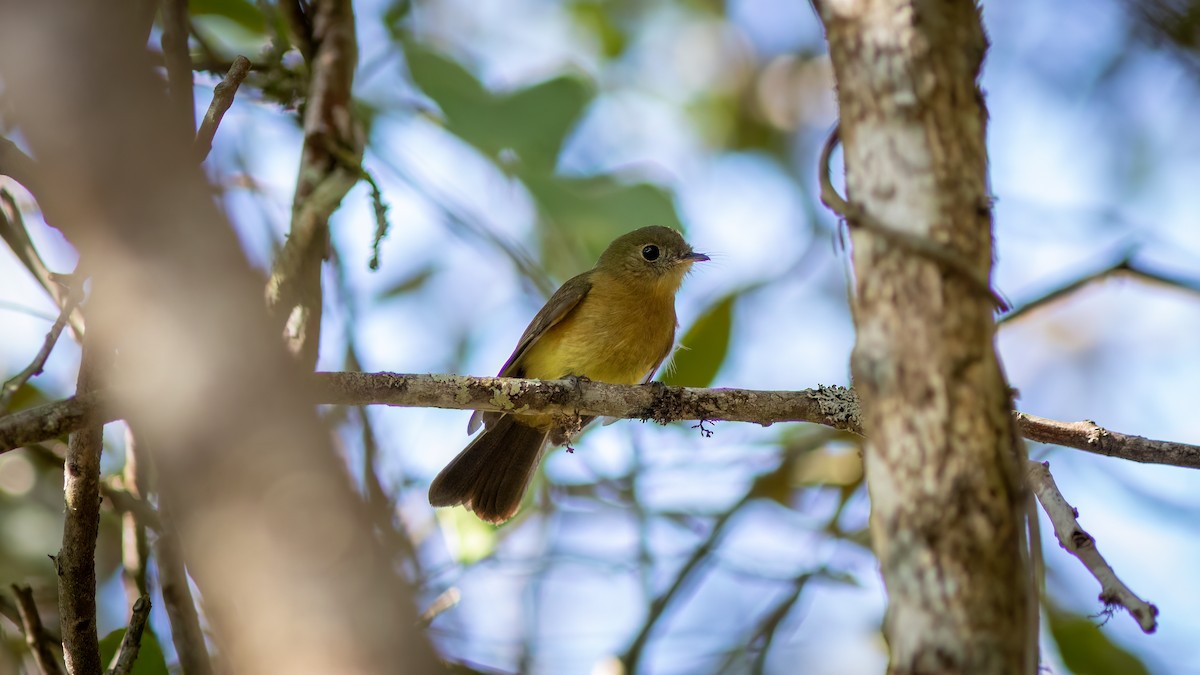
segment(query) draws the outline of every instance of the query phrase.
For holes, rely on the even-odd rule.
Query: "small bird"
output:
[[[594,268],[571,279],[556,291],[527,327],[498,376],[550,380],[574,377],[609,383],[632,384],[648,382],[673,349],[677,322],[673,299],[694,262],[710,260],[707,255],[695,252],[676,230],[653,225],[625,234],[609,244]],[[483,423],[487,429],[469,444],[434,478],[428,494],[432,507],[463,505],[483,520],[497,525],[515,516],[548,440],[555,445],[567,443],[571,431],[550,415],[525,415],[475,412],[467,428],[471,434]]]

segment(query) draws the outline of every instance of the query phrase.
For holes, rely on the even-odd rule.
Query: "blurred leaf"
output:
[[[528,167],[549,172],[553,170],[565,138],[580,116],[593,94],[589,84],[574,75],[562,75],[516,92],[499,102],[496,112],[495,131],[496,152],[512,148]]]
[[[202,17],[222,17],[236,24],[249,32],[260,35],[264,33],[266,26],[263,16],[254,3],[249,0],[190,0],[188,4],[188,11],[191,16]]]
[[[152,630],[148,626],[143,633],[137,658],[131,671],[131,675],[168,675],[168,670],[162,650]],[[110,665],[117,651],[127,629],[123,628],[112,632],[100,640],[101,663],[106,666]]]
[[[613,239],[632,230],[649,225],[661,225],[683,230],[670,193],[660,187],[646,183],[627,184],[610,175],[587,177],[550,176],[543,174],[526,173],[520,176],[537,203],[544,220],[541,224],[541,257],[551,275],[560,279],[566,279],[590,267]]]
[[[515,153],[520,165],[544,172],[552,170],[563,142],[593,95],[590,85],[578,76],[563,75],[508,94],[493,94],[465,67],[453,59],[407,39],[403,44],[409,69],[415,84],[438,105],[444,115],[446,128],[490,157],[499,164],[509,164],[506,153]]]
[[[380,300],[392,299],[418,290],[431,278],[436,271],[436,267],[432,263],[419,269],[407,277],[403,278],[379,294]]]
[[[604,56],[610,59],[614,59],[620,56],[625,50],[628,40],[626,34],[614,19],[611,5],[604,5],[599,2],[589,1],[571,3],[569,9],[570,13],[578,24],[596,36]]]
[[[480,520],[472,513],[463,508],[438,509],[435,514],[452,542],[452,550],[458,562],[464,565],[470,565],[490,555],[495,550],[498,529]]]
[[[1050,630],[1057,644],[1064,663],[1076,675],[1148,675],[1149,670],[1138,658],[1110,640],[1093,619],[1069,613],[1049,606],[1046,613]]]
[[[724,297],[707,310],[691,327],[682,339],[680,348],[675,354],[672,367],[662,378],[664,383],[671,386],[708,387],[722,366],[728,350],[731,332],[733,308],[739,294],[735,293]]]

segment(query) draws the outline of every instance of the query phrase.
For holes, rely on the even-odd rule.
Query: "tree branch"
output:
[[[287,345],[307,371],[316,368],[322,309],[321,269],[329,248],[329,219],[345,195],[359,181],[364,140],[353,115],[351,93],[357,54],[354,13],[350,0],[316,0],[311,7],[311,53],[306,52],[311,74],[304,116],[304,145],[293,205],[293,216],[289,236],[273,267],[267,290],[268,305],[276,325],[284,330]],[[302,51],[306,22],[299,19],[299,6],[285,1],[282,6]]]
[[[238,89],[248,74],[252,63],[243,56],[237,56],[234,60],[223,80],[214,88],[212,101],[203,119],[195,138],[195,151],[199,161],[204,161],[210,153],[217,129],[225,114],[232,104]]]
[[[102,671],[99,649],[96,619],[96,598],[95,552],[99,526],[100,488],[100,461],[103,439],[103,424],[94,414],[83,416],[81,427],[71,433],[64,467],[65,519],[61,550],[55,560],[59,583],[59,607],[62,627],[64,658],[67,669],[72,675],[99,675]],[[95,389],[98,372],[108,359],[101,359],[96,339],[90,335],[84,342],[77,385],[77,394],[85,394]]]
[[[30,587],[12,584],[12,589],[17,599],[17,609],[19,613],[20,623],[25,635],[26,643],[32,653],[36,665],[42,675],[58,675],[62,673],[51,646],[52,642],[43,625]]]
[[[1097,549],[1094,538],[1081,527],[1078,521],[1078,511],[1069,504],[1059,490],[1049,470],[1049,463],[1030,461],[1027,468],[1029,484],[1049,517],[1061,546],[1080,561],[1101,585],[1100,601],[1104,603],[1106,612],[1111,614],[1113,606],[1124,607],[1135,620],[1143,631],[1148,634],[1156,631],[1158,610],[1156,606],[1141,599],[1122,582]]]
[[[51,272],[33,244],[20,209],[15,200],[8,190],[0,190],[0,236],[30,273],[54,300],[59,307],[66,305],[71,289],[59,284],[55,274]],[[69,322],[77,338],[82,339],[84,328],[83,315],[77,306],[71,314]],[[25,159],[16,161],[18,165],[25,160],[32,161],[5,139],[0,138],[0,174],[5,172],[3,155],[6,147]],[[33,193],[32,189],[26,184],[26,189]]]
[[[620,385],[588,381],[547,381],[450,375],[344,372],[314,373],[313,402],[319,404],[350,405],[381,405],[506,412],[515,411],[654,420],[662,423],[686,420],[737,421],[768,425],[787,422],[810,422],[862,435],[859,406],[854,391],[834,385],[799,391],[667,387],[656,382],[646,385]],[[1027,439],[1143,463],[1200,468],[1200,446],[1150,439],[1108,430],[1089,422],[1062,422],[1014,411],[1020,433]],[[119,413],[105,407],[105,394],[95,393],[78,396],[0,417],[0,452],[51,439],[81,427],[84,417],[94,409],[104,422],[120,419]]]
[[[113,664],[107,675],[128,675],[132,670],[140,649],[140,643],[148,618],[151,607],[151,603],[148,596],[143,595],[137,599],[133,605],[129,625],[123,637],[117,653],[114,657]]]
[[[171,628],[171,634],[183,675],[211,675],[212,667],[204,635],[201,629],[195,603],[188,582],[179,535],[170,517],[170,508],[165,504],[160,504],[160,516],[161,526],[153,545],[158,566],[158,577],[164,605]]]
[[[169,94],[175,121],[192,134],[195,127],[194,85],[192,63],[188,43],[188,0],[164,0],[161,5],[162,25],[161,46],[165,59],[169,85]]]
[[[14,395],[23,386],[33,377],[41,374],[50,355],[70,317],[82,298],[82,280],[77,279],[63,304],[58,317],[45,337],[43,345],[30,364],[18,374],[6,381],[0,391],[0,411],[7,411]]]

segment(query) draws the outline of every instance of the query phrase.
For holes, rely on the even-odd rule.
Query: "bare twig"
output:
[[[72,289],[69,293],[57,319],[45,337],[43,345],[31,363],[19,373],[7,381],[0,390],[0,411],[7,411],[14,395],[23,386],[33,377],[41,374],[53,348],[56,344],[61,333],[82,297],[81,281],[76,279]]]
[[[1141,629],[1148,634],[1156,631],[1158,607],[1141,599],[1126,586],[1096,548],[1095,541],[1078,523],[1078,512],[1065,499],[1059,490],[1049,470],[1049,464],[1030,461],[1028,465],[1028,482],[1049,517],[1061,546],[1081,561],[1101,585],[1100,599],[1108,613],[1115,606],[1124,607],[1136,621]]]
[[[650,606],[647,617],[638,633],[621,659],[628,673],[638,673],[638,665],[648,641],[672,600],[687,589],[689,582],[693,581],[693,573],[708,557],[720,542],[733,515],[752,499],[752,491],[748,491],[738,502],[733,505],[716,520],[708,537],[693,553],[677,574],[672,584],[664,593],[653,600]]]
[[[321,269],[329,248],[329,219],[350,189],[359,181],[364,140],[362,131],[354,117],[351,94],[357,55],[355,20],[352,4],[344,0],[317,0],[311,4],[311,25],[301,18],[304,14],[289,1],[282,8],[301,46],[306,26],[311,26],[311,53],[307,54],[311,74],[303,123],[305,140],[292,210],[293,215],[289,236],[273,267],[267,290],[268,306],[275,324],[283,329],[288,348],[307,371],[315,368],[320,334],[322,305]],[[331,148],[340,148],[342,154],[331,152]]]
[[[1094,282],[1116,275],[1126,275],[1194,293],[1200,294],[1200,280],[1188,278],[1153,269],[1135,260],[1136,249],[1130,249],[1116,262],[1106,267],[1084,275],[1070,282],[1051,290],[1036,298],[1020,305],[999,318],[997,323],[1001,324],[1013,321],[1038,308],[1050,304],[1067,296]]]
[[[66,288],[56,281],[57,275],[51,272],[33,244],[28,232],[21,210],[12,195],[6,190],[0,189],[0,235],[24,266],[60,307],[64,306],[72,289]],[[84,324],[81,312],[77,306],[71,314],[69,322],[77,339],[81,339],[84,331]],[[0,139],[0,164],[2,164],[6,146],[11,146],[13,152],[31,161],[5,139]],[[0,166],[0,174],[5,169]],[[18,165],[24,160],[18,160]]]
[[[835,126],[824,144],[819,161],[820,198],[823,204],[845,221],[851,227],[860,227],[898,247],[934,262],[966,282],[976,291],[990,298],[997,308],[1005,311],[1009,305],[991,286],[987,279],[982,277],[955,252],[936,242],[888,226],[860,207],[843,199],[833,185],[831,175],[831,159],[833,151],[840,142],[840,125]]]
[[[1019,412],[1015,414],[1021,434],[1029,440],[1078,449],[1097,454],[1143,463],[1162,464],[1187,468],[1200,468],[1200,447],[1189,444],[1158,440],[1108,430],[1089,420],[1070,422],[1057,421]]]
[[[148,491],[149,474],[147,462],[130,427],[125,424],[125,463],[121,477],[122,491],[105,492],[105,496],[119,509],[118,498],[126,502],[121,514],[122,530],[122,577],[128,602],[134,607],[142,596],[148,595],[147,576],[148,546],[146,530],[148,524],[145,512],[155,513],[152,507],[143,500]]]
[[[162,0],[161,11],[163,28],[161,42],[168,76],[170,99],[174,115],[178,117],[178,123],[186,128],[189,135],[195,127],[194,88],[192,63],[188,45],[188,13],[187,0]]]
[[[203,161],[210,152],[217,129],[224,115],[231,106],[238,89],[248,74],[252,63],[243,56],[237,56],[234,60],[223,80],[214,87],[212,101],[202,121],[195,140],[195,151],[199,161]]]
[[[170,623],[172,640],[178,656],[182,673],[186,675],[211,675],[212,666],[193,597],[188,582],[180,539],[170,517],[170,508],[164,503],[160,503],[160,516],[161,524],[154,542],[154,548],[163,603]]]
[[[667,387],[657,383],[645,385],[620,385],[588,381],[546,381],[506,378],[384,373],[335,372],[314,374],[314,403],[345,405],[383,405],[506,412],[519,411],[653,420],[663,422],[690,420],[742,421],[764,425],[786,422],[811,422],[861,435],[858,401],[852,390],[837,386],[793,391]],[[1103,429],[1090,422],[1059,422],[1015,411],[1019,431],[1027,439],[1140,462],[1200,469],[1200,446],[1144,438]],[[104,422],[121,418],[116,411],[103,409],[104,395],[96,393],[63,400],[0,417],[0,452],[49,439],[80,428],[84,416],[95,408]]]
[[[66,508],[62,547],[55,561],[59,582],[59,606],[62,626],[64,657],[68,671],[74,675],[99,675],[101,669],[96,620],[96,600],[95,551],[99,525],[100,490],[99,485],[103,424],[95,415],[85,415],[81,427],[70,435],[64,474],[64,492]],[[95,389],[98,373],[108,360],[102,358],[94,339],[90,337],[84,341],[76,394],[85,394]]]
[[[128,675],[132,670],[140,649],[140,645],[151,607],[149,596],[142,595],[133,604],[129,625],[123,637],[110,669],[107,675]]]
[[[292,41],[306,61],[311,61],[313,54],[313,29],[312,20],[305,12],[300,0],[284,0],[278,5],[286,21]]]
[[[33,655],[35,663],[42,675],[60,675],[61,670],[52,648],[52,641],[44,628],[30,587],[13,584],[12,589],[16,597],[21,626],[25,635],[26,643]]]

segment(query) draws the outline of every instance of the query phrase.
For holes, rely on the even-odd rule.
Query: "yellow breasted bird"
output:
[[[635,384],[649,381],[673,348],[677,323],[673,299],[694,262],[710,260],[708,256],[694,251],[677,231],[659,225],[635,230],[612,241],[594,268],[571,279],[558,289],[529,324],[498,376],[551,380],[574,376],[607,383]],[[547,441],[557,445],[567,442],[569,432],[550,415],[518,415],[475,412],[467,429],[473,433],[482,422],[487,428],[458,454],[430,484],[429,499],[432,506],[464,505],[484,521],[499,524],[511,518],[518,509]]]

